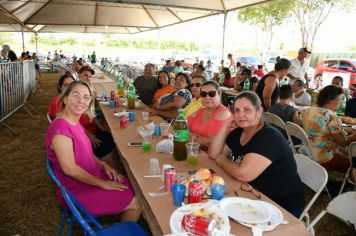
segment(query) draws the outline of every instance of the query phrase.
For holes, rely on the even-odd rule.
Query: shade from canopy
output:
[[[32,0],[10,1],[0,0],[0,32],[19,32],[22,28],[24,32],[44,33],[48,32],[55,33],[67,32],[90,33],[137,33],[160,28],[208,16],[224,13],[244,7],[269,1],[270,0],[122,0],[116,1],[112,0],[100,1],[89,0],[81,1],[59,0]]]

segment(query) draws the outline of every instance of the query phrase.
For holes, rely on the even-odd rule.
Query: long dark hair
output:
[[[59,95],[62,91],[61,92],[61,88],[63,84],[65,79],[68,78],[72,78],[73,80],[74,81],[75,81],[74,77],[72,75],[65,73],[67,74],[62,75],[59,79],[57,87],[57,91]]]
[[[165,70],[160,70],[162,71],[158,72],[157,80],[158,88],[162,88],[163,87],[159,80],[160,73],[161,74],[163,73],[167,75],[168,79],[168,85],[172,84],[171,83],[171,79],[168,72]]]

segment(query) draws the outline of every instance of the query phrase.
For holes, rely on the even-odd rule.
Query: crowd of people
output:
[[[312,98],[305,89],[305,71],[299,72],[298,77],[291,77],[287,84],[282,85],[281,81],[290,73],[296,74],[297,68],[291,69],[295,63],[283,58],[279,59],[274,70],[265,74],[261,67],[254,71],[247,67],[237,63],[229,56],[231,62],[228,67],[222,67],[226,82],[211,76],[208,64],[205,68],[202,62],[194,66],[195,70],[189,74],[184,69],[184,63],[180,62],[171,67],[169,62],[159,71],[155,72],[155,66],[150,63],[145,65],[143,75],[136,78],[133,82],[140,100],[147,106],[152,116],[158,115],[167,120],[174,119],[177,115],[179,109],[183,109],[188,123],[191,136],[223,170],[237,180],[249,183],[297,217],[301,214],[304,206],[304,196],[302,183],[298,173],[292,150],[285,136],[279,130],[264,122],[264,112],[268,111],[281,117],[283,121],[290,121],[302,126],[311,141],[313,155],[307,154],[327,169],[344,173],[349,166],[344,148],[356,139],[356,131],[346,136],[336,113],[343,99],[349,99],[348,94],[342,87],[342,78],[334,78],[332,84],[320,90],[316,105],[309,107]],[[49,110],[49,115],[52,120],[47,132],[46,141],[46,151],[58,178],[93,215],[122,214],[122,220],[138,220],[142,210],[137,203],[128,179],[120,174],[113,168],[112,155],[114,144],[110,131],[105,124],[92,116],[101,113],[93,105],[94,94],[90,85],[90,79],[95,73],[91,67],[78,60],[73,62],[72,68],[78,75],[77,81],[69,73],[60,77],[58,83],[58,94],[53,98]],[[238,94],[229,108],[222,104],[222,86],[232,87]],[[301,114],[298,110],[297,106],[308,106]],[[303,47],[298,54],[310,53]],[[63,203],[61,196],[58,192],[58,200]],[[99,199],[113,199],[104,202]],[[236,73],[231,75],[230,68]],[[244,85],[249,81],[248,88]]]

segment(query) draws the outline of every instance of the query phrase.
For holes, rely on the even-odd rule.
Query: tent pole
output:
[[[224,56],[225,44],[225,38],[226,26],[227,12],[225,12],[224,15],[223,29],[223,33],[222,48],[222,53],[221,60],[224,60]]]
[[[24,36],[23,25],[21,28],[22,38],[22,42],[23,52],[25,52],[25,47],[24,40]]]
[[[35,39],[36,51],[37,56],[38,54],[38,35],[39,34],[35,33]]]

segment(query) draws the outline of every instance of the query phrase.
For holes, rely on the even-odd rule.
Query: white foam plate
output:
[[[110,102],[108,101],[102,101],[98,103],[105,105],[110,105]]]
[[[223,233],[222,235],[230,235],[230,230],[231,228],[229,223],[229,219],[225,212],[224,212],[220,206],[219,201],[213,200],[209,200],[205,203],[191,204],[185,205],[176,209],[172,214],[170,218],[170,225],[171,233],[174,234],[179,234],[187,232],[182,228],[182,220],[184,216],[185,215],[190,213],[191,211],[203,208],[206,208],[216,213],[222,218],[223,222],[221,229],[219,231]]]
[[[241,224],[248,227],[257,227],[263,231],[271,231],[275,229],[282,221],[283,219],[283,215],[282,213],[277,207],[270,203],[263,201],[257,201],[261,204],[266,206],[271,215],[271,219],[266,222],[258,224],[250,224],[243,222],[238,222]]]
[[[113,114],[115,115],[113,116],[119,117],[123,115],[128,115],[128,112],[118,112]]]
[[[255,201],[250,199],[239,197],[230,197],[226,198],[223,198],[220,202],[222,208],[226,213],[229,217],[239,222],[243,222],[251,224],[258,224],[267,222],[271,218],[271,214],[266,206],[258,201]]]

